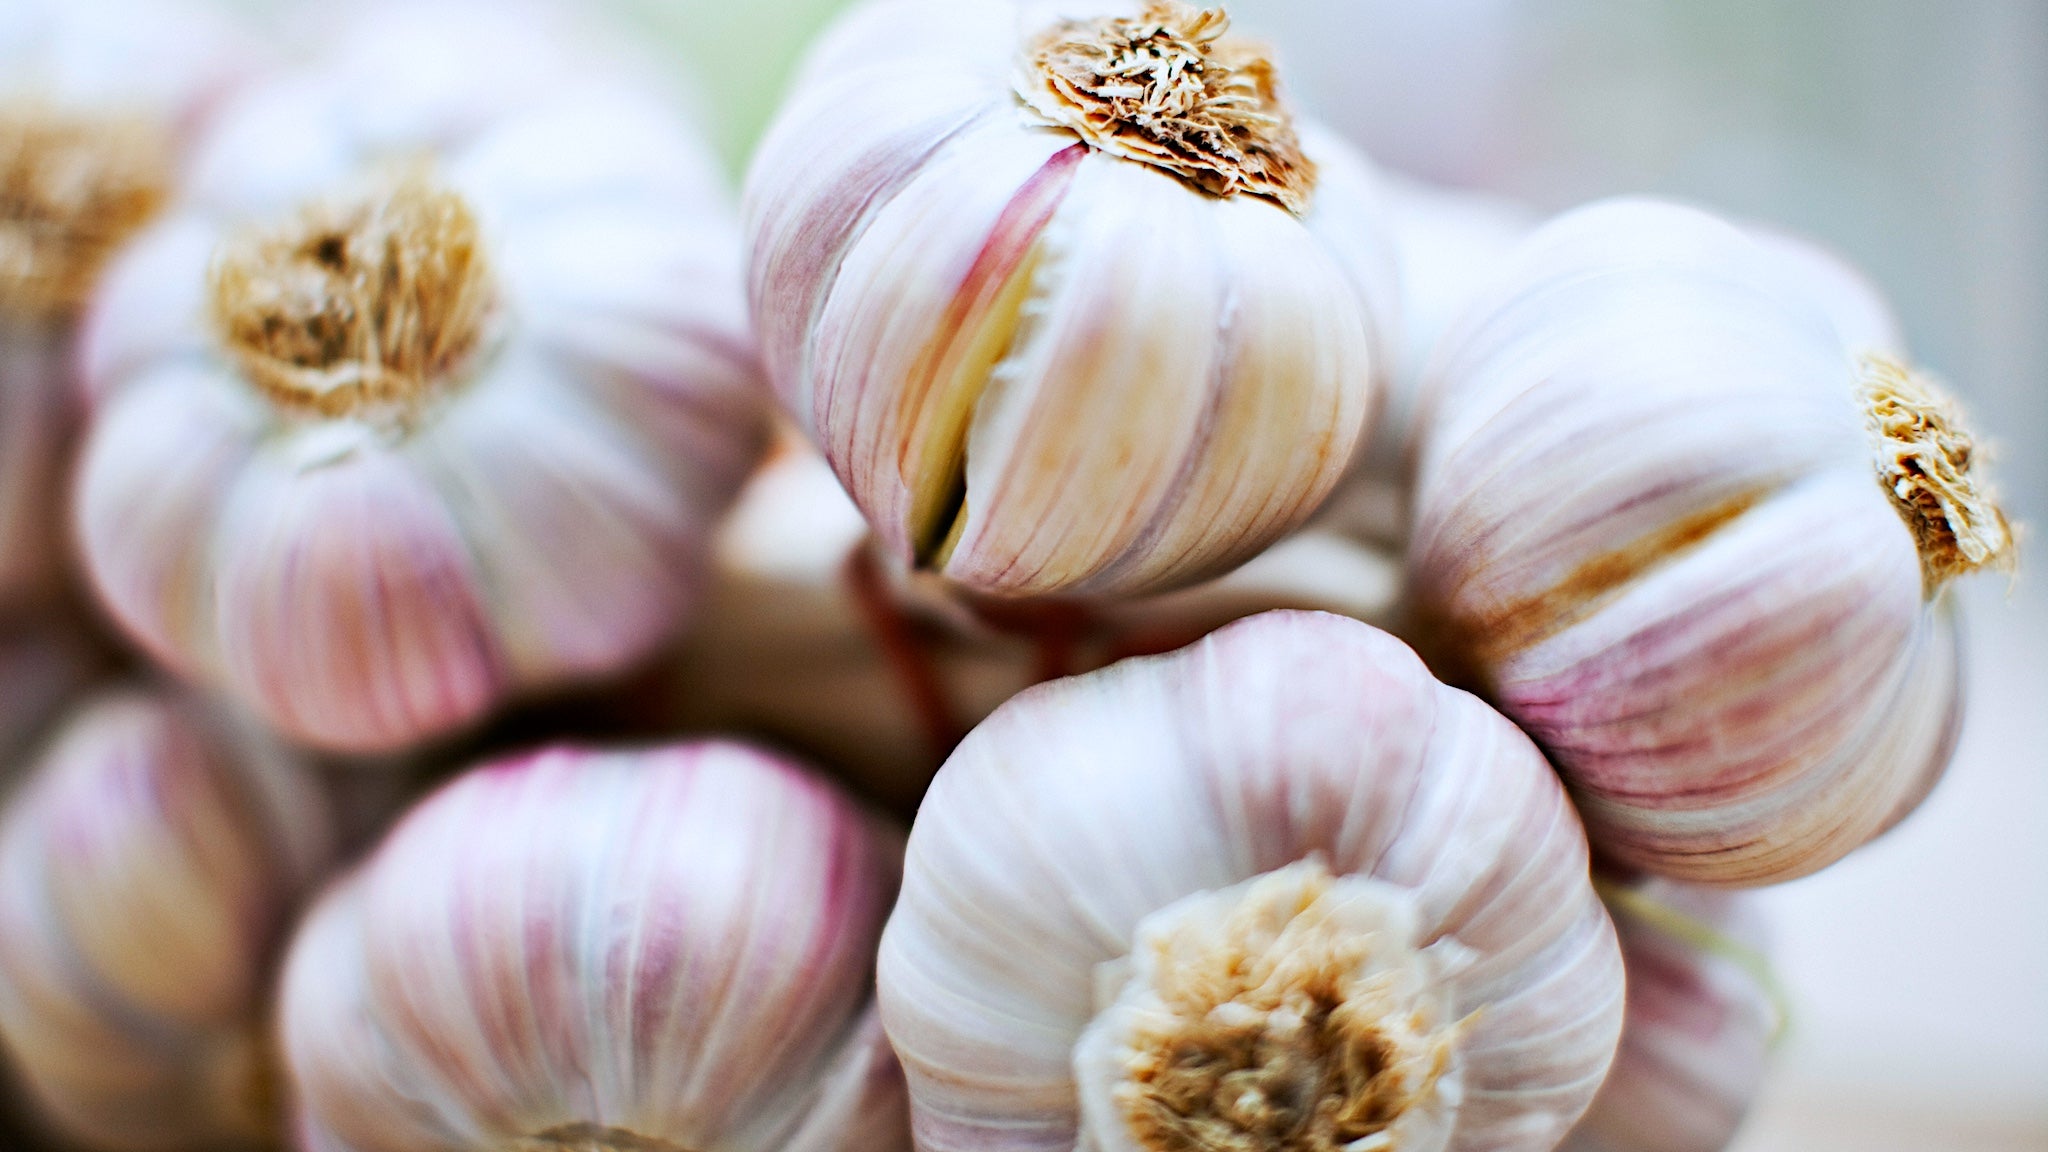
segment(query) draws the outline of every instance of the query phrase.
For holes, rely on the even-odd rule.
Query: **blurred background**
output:
[[[1790,227],[1831,243],[1871,272],[1900,309],[1919,359],[1950,380],[1995,450],[1995,478],[2008,510],[2034,525],[2048,523],[2048,2],[2040,0],[1295,0],[1235,0],[1238,24],[1280,46],[1285,78],[1303,105],[1350,133],[1383,163],[1436,181],[1497,190],[1553,210],[1617,192],[1660,192]],[[1795,1016],[1775,1080],[1739,1148],[1744,1152],[2048,1150],[2048,603],[2038,565],[2009,586],[1992,577],[1967,587],[1973,709],[1951,778],[1903,828],[1826,874],[1769,893]],[[715,134],[737,173],[807,37],[839,7],[837,0],[589,0],[614,8],[662,52],[694,72]],[[273,15],[276,0],[240,0]]]

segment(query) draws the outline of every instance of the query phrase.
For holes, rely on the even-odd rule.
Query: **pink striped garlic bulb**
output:
[[[738,745],[708,742],[618,754],[556,749],[480,768],[451,783],[411,812],[360,870],[325,896],[292,947],[281,1003],[283,1033],[305,1152],[673,1152],[684,1149],[897,1152],[907,1145],[902,1081],[874,1018],[869,992],[875,943],[897,883],[900,840],[836,791],[783,761]]]
[[[1753,886],[1821,869],[1897,822],[1922,800],[1948,761],[1961,714],[1955,631],[1943,590],[1954,577],[2011,561],[2012,535],[1984,488],[1972,439],[1942,388],[1904,361],[1881,299],[1851,271],[1796,243],[1749,233],[1691,208],[1625,199],[1577,210],[1539,230],[1439,348],[1419,474],[1410,579],[1426,642],[1538,740],[1570,785],[1597,850],[1631,867],[1696,882]]]
[[[1038,687],[1006,704],[971,734],[939,773],[912,829],[901,896],[883,939],[878,977],[884,1024],[908,1075],[917,1145],[925,1152],[1092,1149],[1096,1152],[1552,1149],[1588,1104],[1614,1052],[1623,1006],[1621,955],[1589,878],[1585,838],[1556,779],[1528,739],[1473,697],[1435,682],[1412,652],[1369,625],[1319,613],[1275,612],[1230,625],[1189,649]]]
[[[331,837],[323,796],[300,766],[263,738],[234,727],[190,701],[150,689],[106,692],[73,715],[10,800],[0,827],[0,1039],[46,1124],[79,1147],[117,1152],[215,1152],[273,1147],[279,1130],[268,1017],[275,967],[300,900],[330,861]]]
[[[1784,1008],[1770,974],[1764,948],[1768,932],[1751,895],[1659,880],[1606,890],[1607,905],[1617,927],[1629,983],[1621,1043],[1613,1067],[1586,1115],[1563,1147],[1563,1152],[1721,1152],[1733,1142],[1764,1081],[1770,1049],[1783,1024]]]
[[[891,555],[979,592],[1125,594],[1195,583],[1253,557],[1316,510],[1362,442],[1379,395],[1392,323],[1393,272],[1366,163],[1328,132],[1292,119],[1264,48],[1229,34],[1226,14],[1173,0],[1052,7],[1009,0],[867,0],[818,44],[748,173],[746,205],[755,311],[770,379],[786,410],[822,450]]]
[[[243,68],[247,47],[213,9],[176,0],[9,0],[0,11],[0,608],[45,601],[56,591],[66,560],[62,489],[79,417],[69,348],[75,321],[111,256],[160,211],[173,192],[190,133],[206,108]]]
[[[229,109],[201,155],[191,203],[145,237],[113,273],[84,339],[83,362],[96,402],[78,486],[78,530],[96,590],[128,633],[169,666],[235,697],[299,740],[342,751],[391,751],[467,726],[513,695],[618,671],[655,651],[693,608],[712,524],[736,491],[766,434],[734,230],[709,155],[656,95],[609,81],[605,63],[573,54],[570,30],[490,5],[438,3],[373,9],[316,69],[250,92]]]

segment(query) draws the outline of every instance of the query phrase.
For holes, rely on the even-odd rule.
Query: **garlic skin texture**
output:
[[[1409,583],[1424,650],[1477,685],[1544,748],[1571,788],[1597,852],[1628,867],[1697,883],[1758,886],[1823,868],[1903,818],[1926,794],[1947,764],[1961,718],[1956,629],[1941,586],[1965,570],[2010,562],[2011,535],[1972,471],[1971,443],[1953,406],[1892,347],[1884,308],[1855,277],[1810,249],[1754,236],[1697,210],[1649,200],[1613,200],[1568,213],[1533,235],[1441,346],[1433,366],[1434,409],[1424,429]]]
[[[64,476],[79,421],[69,346],[74,319],[109,257],[161,208],[175,184],[180,153],[205,109],[247,65],[248,47],[212,8],[163,0],[9,0],[0,14],[0,608],[44,605],[56,594],[66,568],[67,552],[62,514]]]
[[[274,968],[300,898],[330,862],[331,844],[324,798],[298,764],[262,737],[232,726],[190,701],[154,689],[107,690],[73,715],[10,800],[0,831],[0,1041],[25,1082],[43,1122],[80,1147],[125,1152],[202,1152],[275,1146],[277,1123],[267,1015]]]
[[[1751,895],[1657,880],[1609,894],[1608,905],[1620,939],[1628,980],[1626,1018],[1616,1060],[1594,1103],[1563,1147],[1564,1152],[1720,1152],[1733,1142],[1764,1081],[1770,1051],[1782,1025],[1782,1009],[1764,975],[1767,926]]]
[[[85,331],[81,356],[95,405],[77,487],[77,530],[96,591],[125,630],[161,662],[248,705],[298,741],[346,752],[391,752],[464,728],[513,696],[617,672],[656,652],[695,605],[711,530],[763,445],[766,412],[741,289],[739,242],[710,157],[657,95],[615,82],[552,23],[523,23],[487,4],[375,7],[319,66],[250,92],[230,106],[198,157],[190,201],[115,267]]]
[[[753,162],[745,190],[752,300],[770,380],[784,408],[821,450],[893,558],[981,593],[1125,595],[1193,584],[1244,562],[1306,519],[1325,498],[1362,441],[1381,390],[1395,301],[1394,272],[1368,164],[1328,131],[1291,121],[1263,50],[1224,32],[1221,12],[1174,2],[1084,5],[1072,12],[1005,0],[867,0],[820,38]],[[1230,140],[1237,162],[1204,154],[1195,138]],[[1169,171],[1161,151],[1196,167]]]
[[[1006,704],[972,733],[937,776],[911,831],[902,894],[883,939],[878,976],[884,1023],[909,1079],[916,1144],[927,1152],[1016,1149],[1176,1152],[1195,1149],[1552,1149],[1587,1105],[1608,1066],[1622,1021],[1622,968],[1612,929],[1589,882],[1585,839],[1560,786],[1532,743],[1473,697],[1437,683],[1405,646],[1365,624],[1319,613],[1272,612],[1230,625],[1191,648],[1040,686]]]
[[[1045,679],[1097,669],[1123,657],[1176,649],[1235,619],[1276,608],[1316,609],[1384,624],[1395,616],[1400,568],[1397,559],[1335,532],[1299,532],[1219,580],[1158,597],[1084,605],[1060,604],[1004,615],[969,599],[876,555],[866,524],[825,462],[809,446],[785,441],[755,475],[717,536],[713,585],[702,620],[663,669],[654,715],[635,718],[655,731],[741,731],[793,747],[850,778],[863,795],[907,816],[958,739],[1011,696]]]
[[[902,1080],[882,1041],[869,996],[874,947],[897,882],[901,839],[833,789],[781,760],[739,745],[713,742],[617,753],[554,749],[478,768],[441,789],[407,816],[359,871],[328,892],[295,941],[284,978],[281,1015],[303,1150],[322,1152],[571,1152],[899,1152],[908,1142]]]

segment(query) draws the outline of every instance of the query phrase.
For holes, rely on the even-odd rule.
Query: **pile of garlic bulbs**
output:
[[[11,0],[0,11],[0,947],[0,1138],[117,1152],[1550,1152],[1707,1152],[1727,1146],[1760,1086],[1785,1009],[1742,892],[1829,866],[1910,814],[1945,770],[1962,716],[1953,580],[2013,563],[2013,542],[1956,403],[1909,359],[1885,300],[1852,267],[1801,239],[1670,203],[1617,199],[1561,215],[1404,181],[1292,109],[1275,51],[1184,0],[860,0],[815,44],[734,196],[660,62],[556,0],[393,0],[303,14],[271,45],[189,0]]]

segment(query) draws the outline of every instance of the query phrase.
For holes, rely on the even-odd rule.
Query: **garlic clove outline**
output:
[[[984,594],[1124,594],[1185,586],[1232,569],[1301,523],[1328,493],[1366,432],[1392,322],[1392,270],[1369,169],[1330,134],[1291,125],[1259,51],[1219,34],[1227,20],[1180,3],[1153,3],[1141,19],[1058,20],[1044,8],[1001,1],[878,0],[855,8],[819,42],[751,168],[746,199],[754,305],[770,379],[787,410],[825,454],[893,556]],[[1150,130],[1094,105],[1101,93],[1051,77],[1045,52],[1117,50],[1126,41],[1173,54],[1217,87],[1190,106],[1188,123],[1251,118],[1232,127],[1244,167],[1203,156],[1201,144],[1162,154]],[[1254,161],[1284,153],[1290,176],[1263,186]]]
[[[1318,613],[1273,612],[1236,623],[1183,651],[1040,686],[1013,699],[973,732],[939,773],[912,829],[902,893],[884,936],[878,975],[884,1024],[906,1069],[919,1148],[1162,1148],[1342,1143],[1419,1148],[1553,1148],[1592,1097],[1614,1051],[1622,1004],[1620,953],[1587,874],[1585,838],[1555,777],[1523,735],[1469,695],[1436,684],[1409,650],[1368,625]],[[1195,1137],[1129,1120],[1176,1102]],[[1105,1059],[1100,1030],[1153,1039]],[[1324,1106],[1286,1111],[1288,1074]],[[1184,1006],[1165,1028],[1158,1000]]]
[[[1425,431],[1410,574],[1420,636],[1444,665],[1480,687],[1544,746],[1572,788],[1598,851],[1629,867],[1701,883],[1756,886],[1821,869],[1897,822],[1926,794],[1947,763],[1961,714],[1954,627],[1940,587],[1959,569],[2009,560],[2010,533],[1973,478],[1970,440],[1937,390],[1882,349],[1862,350],[1848,341],[1889,338],[1881,300],[1850,276],[1696,210],[1649,200],[1619,200],[1578,209],[1537,231],[1447,339],[1435,362],[1437,405]]]
[[[266,737],[165,691],[131,687],[105,691],[71,716],[8,804],[0,830],[0,1040],[25,1078],[39,1114],[57,1131],[87,1147],[126,1150],[268,1147],[275,1137],[274,1074],[267,1033],[272,967],[300,898],[326,869],[332,853],[332,831],[323,796],[299,763]]]
[[[903,1089],[867,1001],[874,943],[897,882],[900,837],[831,788],[781,759],[736,744],[713,742],[613,753],[555,748],[477,768],[444,787],[409,814],[358,872],[328,892],[294,943],[282,990],[283,1033],[307,1147],[358,1152],[464,1148],[731,1149],[884,1150],[904,1148]]]

